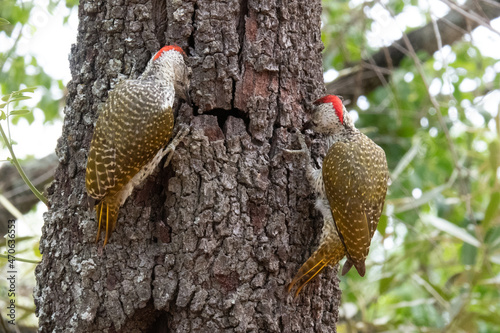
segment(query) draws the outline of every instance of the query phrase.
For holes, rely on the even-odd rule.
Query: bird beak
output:
[[[303,130],[312,129],[314,128],[314,126],[311,120],[310,120],[306,122],[303,127],[305,129]]]

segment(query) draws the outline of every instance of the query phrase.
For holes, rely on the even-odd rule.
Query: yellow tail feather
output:
[[[288,287],[288,293],[292,290],[294,286],[298,286],[295,292],[295,297],[299,294],[303,287],[308,283],[328,265],[336,265],[345,255],[345,249],[343,245],[340,241],[335,241],[331,242],[326,242],[320,245],[319,249],[315,251],[307,261],[301,267]]]
[[[119,204],[116,202],[108,202],[104,200],[96,205],[96,212],[98,224],[98,229],[96,237],[96,243],[99,241],[102,228],[105,229],[105,237],[103,247],[107,244],[116,225],[117,219],[118,218]]]

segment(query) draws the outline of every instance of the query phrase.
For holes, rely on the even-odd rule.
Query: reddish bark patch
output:
[[[217,274],[216,273],[215,278],[218,284],[227,292],[234,291],[239,285],[239,274],[233,271],[228,274],[224,275],[225,274]]]
[[[201,115],[194,118],[192,122],[192,126],[193,130],[202,130],[205,136],[207,136],[210,142],[211,141],[224,140],[224,135],[221,128],[219,126],[216,116],[208,115]]]
[[[171,241],[171,228],[162,221],[158,222],[156,225],[155,235],[160,242],[163,243],[170,243]]]
[[[309,117],[302,111],[304,111],[299,99],[301,98],[298,84],[295,79],[287,79],[281,84],[280,97],[280,104],[283,109],[279,115],[278,121],[281,126],[297,128],[301,128],[304,121],[304,118],[308,119]]]
[[[256,40],[257,33],[258,27],[255,13],[252,11],[250,11],[248,16],[246,17],[245,24],[245,36],[248,42],[255,42]]]
[[[106,276],[106,286],[107,290],[114,290],[116,285],[118,281],[118,278],[113,274],[111,273]]]
[[[240,110],[247,111],[247,103],[250,97],[255,96],[259,96],[268,99],[273,91],[277,91],[278,85],[278,79],[276,75],[271,75],[271,72],[267,71],[257,72],[255,70],[250,64],[246,64],[244,73],[241,81],[237,83],[235,105]]]
[[[252,203],[249,203],[249,211],[250,219],[254,229],[254,234],[256,235],[260,234],[263,230],[267,216],[266,218],[266,208],[263,206],[259,206],[254,203],[250,202]]]

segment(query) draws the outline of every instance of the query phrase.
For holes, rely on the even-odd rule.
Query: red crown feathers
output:
[[[176,45],[168,45],[166,46],[165,46],[158,51],[154,57],[153,60],[155,60],[160,57],[163,53],[172,50],[174,50],[180,53],[184,56],[186,56],[186,54],[183,50],[183,49]]]
[[[327,95],[315,101],[314,104],[317,105],[327,103],[331,103],[341,123],[343,124],[343,107],[342,102],[340,98],[334,95]]]

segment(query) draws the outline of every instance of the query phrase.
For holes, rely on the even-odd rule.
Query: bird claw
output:
[[[165,149],[164,154],[168,156],[165,162],[163,167],[166,168],[169,164],[172,158],[175,151],[176,147],[184,138],[189,132],[190,130],[189,126],[185,125],[186,124],[181,124],[179,129],[176,135],[171,141]]]

